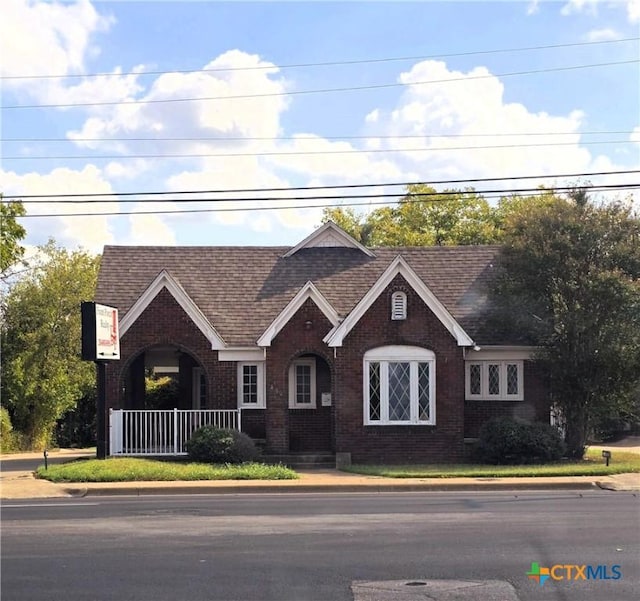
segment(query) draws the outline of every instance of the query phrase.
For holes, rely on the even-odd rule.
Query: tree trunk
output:
[[[582,459],[584,455],[587,433],[586,417],[582,410],[575,410],[566,415],[565,435],[566,451],[567,456],[571,459]]]

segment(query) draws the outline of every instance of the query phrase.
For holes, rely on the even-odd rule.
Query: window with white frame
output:
[[[303,357],[293,361],[289,370],[289,407],[298,409],[311,408],[316,408],[316,365],[315,358],[311,357]]]
[[[392,294],[391,299],[391,320],[405,320],[407,317],[407,298],[405,293],[401,291],[397,291]]]
[[[265,393],[264,366],[264,362],[243,362],[238,364],[238,408],[265,408]]]
[[[420,347],[406,346],[388,346],[369,350],[364,357],[364,425],[435,425],[435,354],[431,351]]]
[[[482,361],[466,361],[465,394],[466,400],[523,400],[523,361],[510,361],[484,360]]]

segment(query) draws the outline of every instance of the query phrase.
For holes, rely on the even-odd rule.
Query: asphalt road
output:
[[[227,495],[163,497],[122,497],[3,502],[2,509],[2,599],[38,601],[116,600],[120,601],[305,600],[352,600],[351,583],[362,580],[493,579],[510,581],[522,600],[636,601],[640,587],[640,498],[634,493],[597,491],[541,493],[440,493]],[[615,580],[547,581],[542,587],[525,576],[534,560],[547,567],[556,564],[619,565],[623,577]]]

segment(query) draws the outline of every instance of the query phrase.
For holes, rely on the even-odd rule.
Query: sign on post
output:
[[[106,459],[107,449],[106,420],[106,387],[107,383],[106,370],[106,365],[108,361],[120,359],[120,351],[118,321],[118,312],[116,308],[91,302],[82,302],[81,307],[82,329],[82,343],[81,354],[83,360],[96,362],[97,378],[97,400],[96,427],[97,459]]]
[[[82,360],[97,361],[120,360],[120,353],[118,322],[118,312],[116,308],[91,302],[83,302],[81,306],[82,322]]]

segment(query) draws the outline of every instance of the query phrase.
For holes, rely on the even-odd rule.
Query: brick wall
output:
[[[278,334],[267,351],[266,366],[266,425],[267,451],[285,453],[291,450],[301,451],[330,450],[333,445],[332,418],[333,408],[321,408],[320,393],[326,391],[327,382],[322,380],[324,372],[330,383],[333,360],[332,352],[322,340],[333,326],[311,299],[308,299]],[[317,384],[316,389],[316,410],[308,409],[289,409],[289,367],[293,359],[304,355],[314,355],[316,359]]]
[[[375,302],[344,340],[343,347],[337,349],[335,396],[336,451],[351,453],[353,462],[382,462],[386,463],[452,461],[462,458],[464,421],[463,410],[464,388],[464,367],[462,351],[453,337],[401,276],[397,276]],[[363,426],[363,354],[370,349],[387,345],[409,345],[422,347],[434,351],[436,359],[436,424],[432,426]],[[407,320],[391,321],[390,316],[391,294],[397,290],[403,290],[407,296]]]
[[[237,405],[237,389],[236,362],[218,362],[217,352],[212,350],[210,343],[194,324],[190,318],[167,290],[163,289],[122,337],[120,342],[121,360],[110,363],[107,367],[107,408],[126,408],[124,392],[128,368],[142,352],[155,346],[174,346],[188,354],[202,367],[206,383],[206,400],[203,408],[218,409],[235,409]]]
[[[501,417],[517,418],[528,421],[540,421],[549,422],[549,388],[547,380],[536,365],[530,361],[524,361],[524,401],[465,401],[465,437],[474,438],[478,436],[482,424],[492,418]]]

